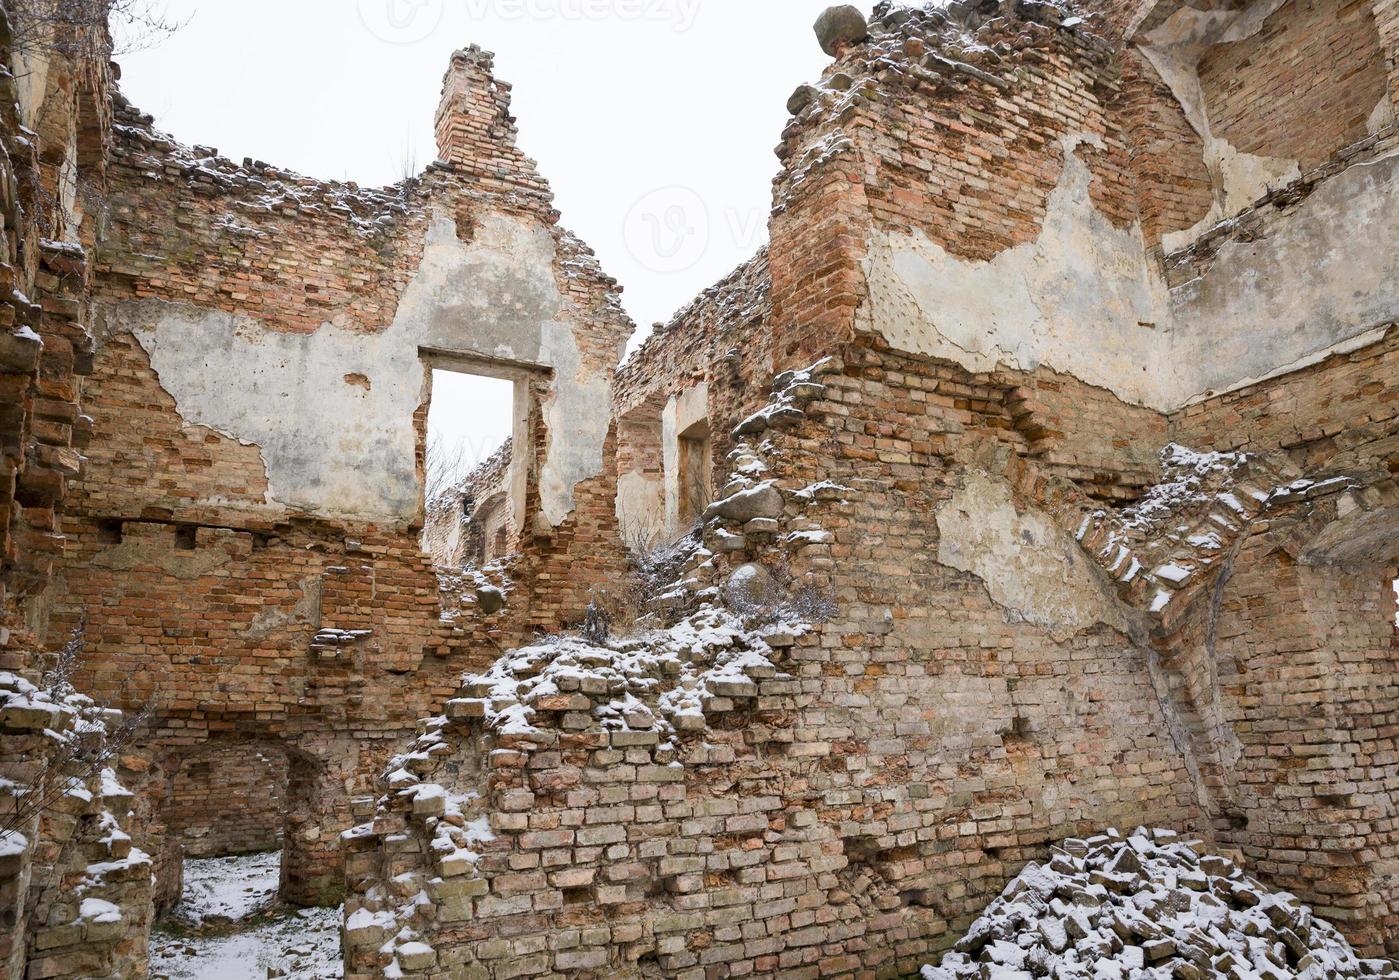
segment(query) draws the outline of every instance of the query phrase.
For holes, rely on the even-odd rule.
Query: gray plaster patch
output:
[[[1129,627],[1115,599],[1104,590],[1072,536],[1039,510],[1017,507],[1009,484],[979,471],[968,470],[962,487],[936,513],[939,535],[938,562],[979,577],[994,600],[1014,619],[1043,627],[1060,641],[1101,622],[1126,633]]]
[[[1376,339],[1399,314],[1399,253],[1388,244],[1399,240],[1399,152],[1369,162],[1354,165],[1318,186],[1284,221],[1275,223],[1265,239],[1224,244],[1203,276],[1172,290],[1173,323],[1169,356],[1177,363],[1189,366],[1193,399],[1264,380]]]
[[[1243,41],[1261,31],[1268,19],[1286,0],[1259,0],[1243,10],[1198,10],[1185,5],[1141,39],[1141,50],[1176,97],[1191,125],[1204,142],[1203,161],[1211,176],[1213,200],[1207,214],[1191,228],[1163,236],[1163,247],[1168,254],[1193,242],[1205,231],[1253,204],[1259,197],[1300,177],[1298,161],[1240,152],[1226,140],[1213,134],[1204,90],[1198,71],[1199,63],[1214,44]]]
[[[1088,192],[1092,173],[1073,150],[1084,137],[1069,137],[1064,140],[1065,166],[1058,184],[1050,196],[1039,239],[1003,251],[988,262],[968,261],[952,255],[921,232],[874,235],[865,264],[870,297],[859,313],[864,327],[879,332],[899,349],[950,358],[977,372],[1004,366],[1028,371],[1045,364],[1111,390],[1128,401],[1158,406],[1171,395],[1158,374],[1164,340],[1156,327],[1164,322],[1170,309],[1165,283],[1147,257],[1139,226],[1119,230],[1093,206]]]
[[[409,521],[419,513],[421,490],[416,472],[413,415],[421,403],[427,379],[419,348],[555,368],[554,388],[544,406],[550,437],[541,469],[542,509],[555,525],[573,510],[573,485],[600,473],[610,405],[610,371],[584,372],[578,344],[555,278],[556,250],[549,228],[528,219],[500,214],[483,214],[470,244],[459,240],[452,219],[436,214],[429,225],[421,265],[401,298],[393,321],[380,333],[361,333],[328,322],[310,335],[273,330],[251,317],[156,301],[121,305],[111,312],[114,325],[132,330],[183,418],[259,448],[267,467],[270,502],[292,508],[339,516]],[[361,376],[365,383],[349,383],[347,376]]]

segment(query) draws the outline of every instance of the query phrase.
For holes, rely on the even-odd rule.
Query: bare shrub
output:
[[[72,683],[85,651],[85,626],[79,625],[58,653],[54,665],[42,678],[42,687],[48,702],[65,706],[76,715],[67,731],[48,733],[56,750],[47,756],[28,790],[19,795],[15,809],[7,814],[0,826],[0,835],[16,832],[29,825],[34,818],[49,811],[65,796],[88,785],[115,761],[152,717],[153,705],[149,702],[138,711],[122,713],[120,723],[112,728],[115,710],[78,693]]]
[[[593,646],[604,646],[610,638],[612,618],[611,614],[595,598],[588,606],[584,622],[580,630],[580,634],[583,640]]]
[[[116,37],[115,54],[124,54],[150,47],[179,30],[187,22],[174,20],[163,12],[163,5],[155,0],[8,0],[6,6],[10,17],[13,49],[28,57],[57,55],[74,58],[92,57],[95,50],[105,47]]]

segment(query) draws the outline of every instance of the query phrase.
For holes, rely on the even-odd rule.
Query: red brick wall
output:
[[[1120,108],[1129,148],[1129,167],[1136,190],[1138,210],[1146,245],[1157,248],[1165,234],[1191,228],[1206,216],[1213,201],[1211,179],[1204,163],[1204,144],[1173,95],[1149,61],[1133,47],[1121,51],[1122,85]]]
[[[1318,913],[1339,925],[1359,948],[1399,955],[1399,885],[1385,869],[1399,859],[1399,816],[1394,810],[1393,787],[1399,779],[1399,661],[1389,569],[1300,566],[1262,534],[1252,540],[1233,565],[1233,576],[1223,589],[1214,652],[1226,716],[1243,750],[1233,773],[1247,822],[1222,831],[1221,837],[1242,847],[1252,868],[1316,905]]]
[[[173,779],[165,814],[168,827],[179,839],[185,858],[201,858],[265,852],[281,848],[289,764],[284,750],[274,744],[235,742],[193,752],[183,759]]]
[[[602,473],[575,488],[576,509],[557,528],[521,527],[523,553],[505,611],[488,617],[438,579],[410,521],[384,526],[296,512],[266,498],[268,483],[260,449],[182,419],[123,320],[134,300],[166,301],[251,317],[272,331],[311,332],[332,325],[367,334],[384,331],[420,261],[428,211],[443,208],[469,237],[475,219],[487,209],[534,221],[551,235],[558,253],[551,273],[575,322],[582,372],[608,378],[630,329],[615,288],[584,244],[557,226],[546,185],[514,147],[507,88],[488,84],[489,57],[466,51],[449,72],[446,104],[468,121],[447,135],[454,151],[419,180],[382,193],[304,178],[261,164],[238,165],[207,150],[187,150],[151,130],[149,120],[123,104],[121,137],[111,159],[110,211],[97,280],[108,328],[96,360],[91,413],[98,437],[65,526],[70,545],[52,619],[60,630],[87,622],[89,658],[81,683],[96,696],[124,706],[155,703],[147,748],[173,776],[150,788],[155,804],[144,831],[193,828],[198,797],[245,798],[276,778],[288,785],[278,807],[286,822],[289,897],[310,903],[336,900],[339,832],[350,823],[350,794],[368,791],[390,753],[451,695],[463,669],[486,667],[502,647],[581,622],[593,588],[621,577],[626,564],[615,519],[614,443],[605,444]],[[210,742],[232,737],[272,746],[293,757],[273,774],[253,759],[241,769],[233,756],[194,781],[183,764]],[[526,515],[541,511],[540,465],[550,441],[544,411],[554,380],[539,371],[531,384]],[[265,809],[204,838],[234,850],[247,845]]]
[[[1199,65],[1212,131],[1242,152],[1298,160],[1303,170],[1319,165],[1347,145],[1367,135],[1366,122],[1387,91],[1386,68],[1370,0],[1290,0],[1269,17],[1260,33],[1238,42],[1215,45]]]

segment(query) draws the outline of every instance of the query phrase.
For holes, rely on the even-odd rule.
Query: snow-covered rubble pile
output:
[[[1185,841],[1172,831],[1140,829],[1125,838],[1115,829],[1089,839],[1069,839],[1056,848],[1047,865],[1029,864],[937,966],[923,967],[923,980],[1029,980],[1038,976],[1066,980],[1202,980],[1219,976],[1236,980],[1326,980],[1357,977],[1399,977],[1399,970],[1383,961],[1359,959],[1342,935],[1291,894],[1270,891],[1226,858],[1201,853],[1199,841]]]
[[[663,731],[703,727],[703,714],[716,698],[756,696],[755,678],[774,677],[773,644],[788,644],[807,627],[799,623],[779,623],[750,628],[738,614],[708,605],[668,629],[651,631],[598,646],[573,638],[557,639],[506,654],[486,674],[466,679],[465,688],[471,696],[448,704],[449,714],[476,708],[489,726],[502,734],[527,734],[535,729],[538,712],[559,710],[560,703],[589,714],[600,729]]]

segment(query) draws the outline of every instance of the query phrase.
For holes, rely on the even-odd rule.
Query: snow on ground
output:
[[[329,980],[343,976],[340,943],[341,909],[292,909],[276,904],[281,855],[277,852],[242,857],[188,860],[185,864],[184,893],[181,902],[157,924],[151,939],[151,980],[259,980],[274,975],[294,980]]]
[[[281,856],[280,851],[237,857],[186,860],[184,865],[183,894],[179,905],[171,911],[170,918],[177,923],[197,928],[207,924],[230,923],[245,920],[274,904],[279,885]]]

